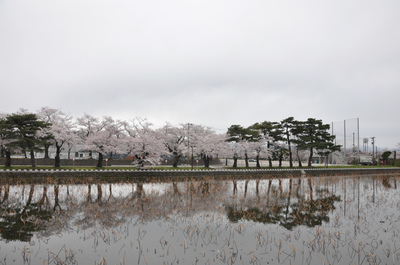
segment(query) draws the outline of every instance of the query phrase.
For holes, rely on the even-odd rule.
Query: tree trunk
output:
[[[269,167],[272,168],[273,167],[272,164],[272,159],[270,155],[268,158],[269,163]]]
[[[3,203],[7,201],[9,197],[9,193],[10,187],[8,184],[5,184],[4,191],[4,195],[2,201],[1,199],[1,203]]]
[[[272,165],[272,158],[270,154],[268,156],[269,168],[270,168],[274,167]],[[271,148],[271,144],[269,140],[268,142],[267,145],[268,150],[272,150],[269,148]]]
[[[9,150],[5,150],[6,156],[5,167],[11,167],[11,152]]]
[[[301,158],[300,158],[298,149],[296,147],[296,154],[299,165],[299,167],[302,167]]]
[[[203,156],[204,166],[205,168],[209,168],[210,158],[209,156],[205,155]]]
[[[308,161],[308,167],[311,167],[312,165],[313,150],[313,148],[310,148],[310,153]]]
[[[245,160],[246,168],[249,168],[249,165],[247,151],[245,154]]]
[[[260,180],[257,180],[256,183],[256,196],[259,197],[259,184]]]
[[[290,168],[294,167],[293,166],[292,155],[291,144],[289,132],[286,133],[287,137],[288,148],[289,154],[289,158]]]
[[[202,183],[201,186],[202,195],[205,196],[209,195],[209,186],[210,186],[209,182],[205,181],[207,182]]]
[[[233,157],[234,162],[233,163],[233,168],[237,168],[237,165],[238,155],[235,153]]]
[[[293,168],[292,153],[290,145],[289,147],[289,156],[290,168]]]
[[[257,155],[256,160],[256,166],[257,168],[261,168],[260,162],[259,159],[259,155]]]
[[[53,211],[57,211],[55,210],[61,211],[61,208],[59,202],[59,187],[58,185],[54,185],[54,202],[55,200],[54,204]]]
[[[311,178],[309,176],[308,181],[310,192],[310,199],[312,203],[313,201],[313,190]]]
[[[37,203],[40,208],[41,208],[41,204],[42,206],[46,200],[46,209],[48,204],[47,190],[47,186],[44,186],[43,189],[43,193],[42,198],[37,202],[39,203]]]
[[[98,194],[97,198],[97,202],[100,202],[101,204],[102,196],[102,191],[101,184],[98,184],[97,186]]]
[[[289,208],[290,202],[292,191],[292,178],[290,178],[289,183],[289,188],[288,199],[286,207],[286,212],[285,221],[287,221],[289,212]]]
[[[173,194],[177,196],[179,196],[180,195],[178,187],[177,182],[174,182],[172,183],[173,187]]]
[[[92,185],[88,184],[88,191],[86,200],[87,202],[91,202],[91,186]]]
[[[30,157],[32,167],[36,168],[34,167],[36,167],[36,162],[34,154],[34,152],[32,149],[30,152],[31,159]]]
[[[143,183],[136,183],[136,193],[139,198],[141,198],[144,192],[143,189]]]
[[[61,148],[56,142],[56,148],[55,163],[55,167],[60,167],[60,156]]]
[[[102,167],[103,158],[103,154],[99,152],[99,156],[97,164],[96,168],[97,167],[100,167],[98,168]]]
[[[173,167],[176,168],[178,167],[178,163],[181,155],[175,152],[174,151],[174,156]]]
[[[30,190],[27,202],[25,206],[25,208],[28,208],[30,205],[32,201],[35,187],[35,185],[31,185],[30,188]]]
[[[245,182],[244,197],[245,199],[247,195],[248,186],[248,182],[250,181],[246,180]]]
[[[44,158],[50,158],[49,155],[49,149],[50,145],[45,145],[44,147],[45,155],[44,153]]]

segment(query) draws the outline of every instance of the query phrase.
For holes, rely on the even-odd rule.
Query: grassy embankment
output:
[[[32,169],[39,170],[127,170],[131,171],[140,170],[135,167],[130,166],[126,167],[122,166],[114,167],[116,166],[101,167],[101,168],[85,166],[79,167],[66,166],[57,168],[50,166],[38,166],[34,168],[31,166],[12,166],[10,167],[0,166],[0,170],[28,170]],[[389,168],[394,166],[388,165],[367,166],[357,165],[345,165],[347,166],[340,165],[330,166],[328,168],[333,169],[334,168],[344,168],[342,169],[351,168]],[[170,171],[179,170],[189,170],[193,169],[189,166],[186,166],[174,168],[175,167],[157,166],[152,167],[147,167],[144,169],[157,170],[172,170]],[[259,168],[253,167],[245,168],[247,167],[239,167],[235,168],[231,167],[219,167],[219,169],[238,169],[242,170],[261,169],[292,169],[289,167],[275,167],[271,168],[267,167],[263,167]],[[327,168],[326,166],[318,166],[308,167],[306,166],[301,168],[302,169],[307,169],[311,168],[318,169],[323,169]],[[215,170],[215,168],[194,167],[193,170]],[[299,167],[294,167],[294,169],[299,169]]]

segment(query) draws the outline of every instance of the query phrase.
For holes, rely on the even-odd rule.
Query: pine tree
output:
[[[49,139],[48,135],[41,134],[41,130],[49,127],[50,124],[39,120],[35,114],[27,113],[21,114],[11,114],[6,117],[6,122],[8,125],[10,130],[7,137],[11,140],[7,145],[10,148],[15,147],[19,147],[25,152],[29,152],[31,160],[32,167],[36,167],[35,152],[42,151],[41,147],[47,144],[47,140]]]
[[[323,124],[322,120],[318,120],[314,118],[310,118],[303,122],[297,122],[296,126],[293,132],[297,138],[293,141],[297,144],[297,148],[301,150],[308,150],[309,152],[308,166],[310,167],[312,162],[312,158],[315,150],[318,154],[322,156],[326,156],[335,151],[340,150],[340,146],[335,145],[333,142],[335,136],[329,134],[330,124]]]

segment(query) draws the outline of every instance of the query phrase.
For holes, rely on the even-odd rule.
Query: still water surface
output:
[[[104,183],[91,181],[86,184],[59,184],[50,182],[39,184],[4,184],[0,186],[0,264],[396,264],[400,263],[400,204],[398,186],[400,176],[396,175],[363,176],[283,178],[275,179],[271,178],[248,180],[189,180],[181,182],[162,182],[144,183],[126,182]]]

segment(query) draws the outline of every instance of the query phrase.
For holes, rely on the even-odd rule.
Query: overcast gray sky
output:
[[[378,148],[394,148],[400,141],[400,0],[387,1],[365,0],[306,1],[181,0],[114,0],[110,1],[88,0],[0,0],[0,77],[1,97],[0,112],[11,113],[23,107],[33,112],[44,106],[58,108],[76,117],[87,113],[99,117],[106,115],[127,120],[137,117],[146,118],[159,127],[167,121],[173,124],[190,123],[207,125],[222,133],[233,123],[245,126],[264,121],[279,121],[290,116],[298,120],[316,118],[328,123],[354,118],[360,118],[360,137],[375,136]]]

